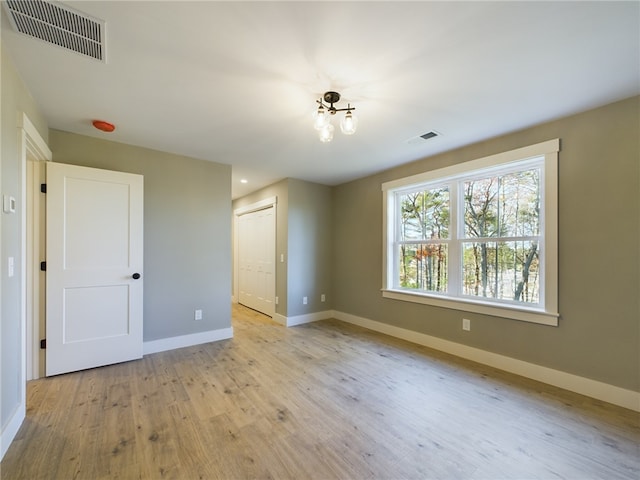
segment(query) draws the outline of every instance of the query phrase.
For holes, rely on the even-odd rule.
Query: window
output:
[[[383,184],[386,229],[385,237],[383,297],[410,301],[557,326],[557,163],[559,144],[557,139],[528,147]]]

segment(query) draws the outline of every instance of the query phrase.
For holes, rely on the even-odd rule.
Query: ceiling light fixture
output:
[[[355,133],[357,127],[358,119],[352,112],[356,109],[348,104],[347,108],[337,108],[333,105],[340,100],[340,94],[333,91],[329,91],[324,93],[323,97],[315,102],[320,106],[313,112],[314,124],[314,128],[319,131],[319,138],[324,143],[330,142],[333,138],[333,134],[335,129],[331,123],[330,118],[338,112],[346,112],[340,123],[341,130],[344,134],[349,135]]]

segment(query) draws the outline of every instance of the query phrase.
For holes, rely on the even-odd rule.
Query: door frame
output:
[[[21,230],[22,241],[20,254],[21,262],[21,270],[23,274],[21,292],[21,343],[23,347],[22,366],[25,394],[27,380],[36,379],[41,377],[39,357],[40,353],[39,345],[40,335],[40,315],[33,312],[39,312],[40,306],[40,277],[39,273],[40,253],[40,245],[44,232],[40,232],[39,226],[41,217],[45,213],[40,211],[39,200],[40,191],[36,184],[39,180],[34,173],[35,169],[29,169],[27,165],[29,161],[38,163],[52,161],[52,153],[48,146],[26,114],[24,112],[19,120],[19,154],[21,165],[21,203],[22,207]],[[32,236],[28,237],[28,225],[30,225]]]
[[[245,214],[272,207],[274,208],[274,221],[275,225],[274,232],[274,250],[273,254],[274,262],[274,314],[277,309],[276,297],[277,286],[277,263],[276,259],[277,245],[277,196],[272,196],[264,199],[255,203],[244,206],[234,210],[233,235],[233,288],[232,303],[238,303],[239,291],[239,235],[239,217]]]
[[[20,165],[18,186],[20,199],[20,232],[21,238],[18,262],[21,276],[20,281],[20,368],[19,382],[20,388],[18,404],[0,430],[0,459],[3,457],[21,426],[26,415],[26,393],[27,373],[26,369],[27,351],[27,326],[26,311],[27,287],[25,271],[27,262],[26,257],[29,253],[26,247],[26,241],[27,210],[26,206],[27,198],[26,187],[27,159],[32,158],[38,161],[51,161],[52,154],[46,143],[26,114],[18,114],[16,135],[18,160]]]

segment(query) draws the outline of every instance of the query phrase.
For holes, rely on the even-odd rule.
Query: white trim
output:
[[[34,284],[39,281],[39,269],[35,269],[27,274],[28,256],[30,256],[32,266],[39,265],[40,259],[40,253],[34,249],[43,237],[39,229],[39,224],[34,226],[33,235],[34,243],[28,245],[27,228],[27,220],[36,221],[45,213],[39,211],[39,190],[31,191],[26,184],[29,180],[40,182],[40,173],[34,169],[34,178],[29,178],[27,164],[30,159],[36,162],[51,162],[53,154],[26,113],[18,114],[18,143],[21,173],[21,202],[22,206],[21,233],[22,237],[21,266],[23,274],[21,292],[21,306],[22,342],[24,350],[24,366],[25,394],[26,396],[26,380],[40,378],[39,363],[40,351],[37,347],[40,338],[39,317],[39,298],[31,297],[32,303],[27,309],[27,289],[31,288],[36,293],[40,293]],[[30,277],[33,281],[32,285],[26,285]],[[27,318],[28,310],[32,313],[31,318]],[[31,368],[27,373],[27,363]],[[38,218],[34,218],[35,211]],[[28,190],[31,195],[27,196]]]
[[[503,163],[525,159],[546,154],[550,152],[557,152],[560,148],[560,139],[553,139],[547,141],[513,150],[504,152],[438,169],[429,171],[403,178],[382,183],[382,191],[394,190],[403,187],[408,187],[414,184],[424,183],[431,180],[447,177],[454,176],[471,171],[491,167]]]
[[[252,204],[241,207],[233,211],[235,216],[239,216],[266,208],[277,205],[277,196],[273,196],[264,199]]]
[[[543,296],[545,308],[548,312],[558,312],[558,192],[558,157],[559,145],[557,150],[545,154],[544,167],[545,176],[544,181],[544,190],[543,194],[545,211],[544,218],[544,247],[542,260],[545,270],[545,278]]]
[[[558,326],[559,321],[558,314],[551,313],[540,310],[528,309],[516,305],[512,306],[508,304],[491,304],[473,300],[466,300],[462,298],[454,298],[445,297],[439,298],[434,295],[429,295],[411,291],[410,290],[404,291],[389,289],[383,289],[382,294],[384,298],[423,304],[481,314],[551,326]]]
[[[334,311],[334,318],[349,323],[434,349],[531,379],[636,411],[640,411],[640,392],[633,391],[598,381],[501,355],[391,325],[342,312]]]
[[[226,328],[173,337],[162,339],[147,341],[143,342],[143,355],[145,355],[187,347],[233,338],[233,327]]]
[[[290,327],[327,319],[335,318],[335,312],[331,310],[326,310],[328,311],[315,312],[291,317],[287,317],[277,313],[273,316],[273,320],[287,327]]]
[[[287,317],[286,322],[286,326],[290,327],[303,324],[310,323],[331,318],[334,316],[334,312],[330,310],[328,311],[316,312],[295,316],[291,317]]]
[[[11,417],[3,427],[0,437],[0,459],[2,459],[10,446],[19,430],[26,415],[26,404],[21,404],[16,408]]]
[[[26,142],[31,153],[39,161],[52,161],[52,153],[48,146],[26,114],[24,112],[18,119],[18,128],[22,130],[26,133]]]
[[[271,318],[275,321],[280,324],[284,326],[287,326],[287,317],[283,315],[276,313],[273,314],[275,315]]]

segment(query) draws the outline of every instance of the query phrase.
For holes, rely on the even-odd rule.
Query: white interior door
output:
[[[143,176],[62,164],[48,163],[47,170],[46,327],[46,372],[48,376],[141,358],[143,345],[143,279]]]
[[[274,299],[275,295],[275,277],[274,273],[275,253],[275,207],[269,207],[264,209],[241,215],[238,219],[238,277],[239,303],[271,316],[275,313]]]

